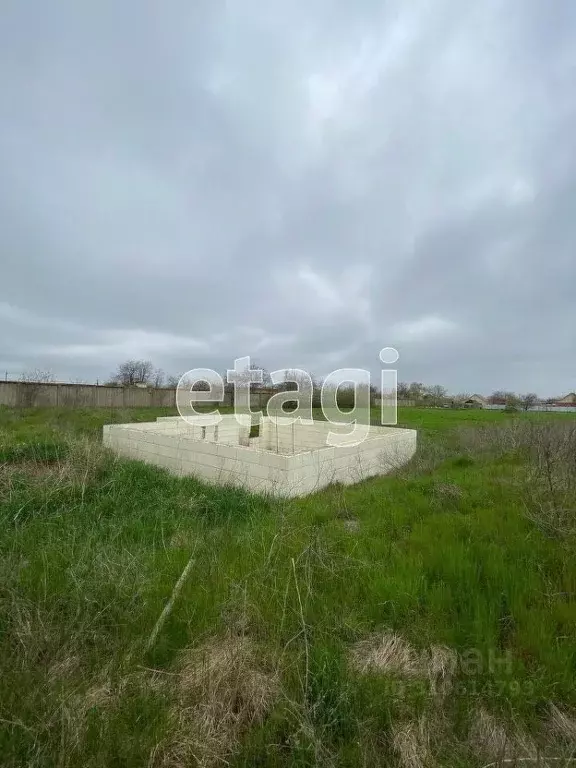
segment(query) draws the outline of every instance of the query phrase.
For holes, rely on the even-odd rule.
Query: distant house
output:
[[[463,402],[464,407],[473,408],[484,408],[488,403],[486,399],[481,395],[477,394],[473,394]]]
[[[572,392],[556,401],[554,405],[563,406],[576,406],[576,393]]]

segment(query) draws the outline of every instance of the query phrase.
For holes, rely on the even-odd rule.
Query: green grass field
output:
[[[0,410],[0,762],[2,766],[398,766],[405,767],[506,765],[570,765],[576,749],[576,419],[567,415],[404,409],[399,424],[420,430],[420,447],[412,464],[394,474],[349,487],[335,486],[303,499],[284,501],[170,476],[163,470],[112,456],[100,446],[102,424],[169,416],[168,410],[112,411]],[[187,576],[156,635],[157,622],[187,564]]]

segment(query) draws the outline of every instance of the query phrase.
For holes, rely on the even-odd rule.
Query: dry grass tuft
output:
[[[235,720],[240,720],[245,724],[262,720],[276,697],[277,687],[272,677],[261,670],[256,647],[248,638],[231,636],[219,641],[215,641],[183,654],[180,669],[180,692],[183,697],[195,696],[200,692],[211,701],[216,700],[221,704],[227,703],[225,714],[234,713]]]
[[[564,712],[551,703],[550,708],[549,726],[552,732],[570,745],[573,750],[576,750],[576,718]]]
[[[497,765],[501,763],[507,764],[516,761],[529,762],[533,760],[537,761],[541,759],[537,746],[529,735],[521,730],[508,728],[485,710],[480,708],[475,711],[469,735],[470,744],[479,755]],[[545,761],[539,764],[543,766],[548,765]]]
[[[87,690],[80,691],[76,688],[66,685],[63,693],[59,698],[58,704],[55,708],[52,722],[47,723],[47,727],[61,729],[61,738],[68,751],[82,749],[86,741],[89,712],[96,710],[101,710],[110,706],[118,699],[119,691],[115,690],[108,676],[108,671],[104,670],[101,676],[97,678]]]
[[[374,635],[355,644],[352,648],[350,654],[350,663],[353,669],[361,674],[374,673],[394,673],[409,677],[422,675],[422,666],[420,657],[416,652],[400,635],[393,633],[380,635]]]
[[[25,478],[26,482],[53,493],[55,489],[78,487],[83,491],[94,481],[102,468],[110,458],[102,445],[86,437],[72,437],[65,440],[65,457],[44,460],[40,454],[38,458],[28,457],[12,461],[0,463],[0,499],[8,500],[13,492],[15,483],[20,479]]]
[[[193,533],[193,532],[182,529],[178,529],[172,536],[170,540],[170,547],[178,549],[184,549],[191,550],[197,538]]]
[[[429,680],[431,693],[436,696],[443,696],[451,689],[453,679],[458,667],[458,655],[454,650],[446,646],[431,646],[429,650],[418,652],[398,634],[388,633],[383,635],[374,635],[353,645],[350,654],[350,663],[353,670],[362,674],[376,673],[395,674],[405,677],[418,677]]]
[[[110,705],[121,697],[130,680],[129,676],[120,677],[114,684],[112,680],[109,668],[104,667],[98,676],[92,680],[88,688],[81,692],[77,691],[70,697],[69,702],[73,711],[79,720],[83,720],[91,709],[101,709]]]
[[[77,675],[80,665],[80,658],[74,655],[70,655],[55,662],[49,667],[47,674],[47,682],[51,684],[56,684],[66,682],[72,678],[76,673]]]
[[[191,764],[206,766],[221,764],[236,750],[240,736],[253,724],[262,722],[272,709],[279,698],[280,688],[277,673],[266,668],[256,645],[249,638],[229,636],[223,639],[213,639],[199,648],[186,651],[181,655],[176,690],[176,702],[172,709],[174,734],[164,751],[163,766],[179,766]]]
[[[410,721],[402,724],[395,727],[392,738],[394,750],[398,756],[402,768],[425,768],[432,765],[433,761],[430,748],[430,740],[428,723],[423,716],[416,722]]]
[[[0,464],[0,482],[6,484],[12,481],[17,476],[23,475],[31,482],[48,479],[53,480],[58,478],[58,465],[55,463],[44,463],[31,460],[26,460],[13,463],[6,463]]]
[[[473,713],[473,719],[469,734],[469,741],[474,750],[487,759],[498,761],[514,756],[514,745],[504,725],[484,709],[480,708]]]
[[[398,474],[410,476],[414,473],[425,473],[433,470],[437,467],[451,455],[449,447],[443,442],[435,439],[424,433],[419,434],[418,448],[414,456],[409,463],[398,468]]]
[[[343,521],[344,528],[350,532],[358,532],[360,529],[360,521],[354,518],[350,518]]]
[[[87,690],[83,698],[83,707],[86,711],[95,708],[102,708],[109,704],[113,697],[113,691],[109,681],[103,681],[94,685]]]
[[[438,503],[443,503],[449,501],[458,501],[463,498],[464,493],[461,487],[455,483],[449,482],[437,482],[433,485],[432,492],[435,499]]]
[[[451,690],[453,678],[458,668],[458,655],[454,650],[446,646],[431,646],[426,661],[427,672],[430,683],[432,694],[440,696],[444,696]]]

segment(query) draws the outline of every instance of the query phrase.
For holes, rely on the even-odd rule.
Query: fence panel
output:
[[[22,382],[0,382],[0,405],[12,407],[49,407],[82,408],[96,407],[111,408],[149,407],[175,407],[175,389],[161,389],[73,384]]]

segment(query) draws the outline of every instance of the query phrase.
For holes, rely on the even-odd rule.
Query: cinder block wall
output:
[[[216,425],[210,423],[210,419],[201,415],[196,417],[191,421],[186,421],[179,416],[169,417],[158,417],[156,423],[161,429],[172,430],[183,436],[191,437],[196,440],[206,440],[210,442],[218,442],[233,445],[239,445],[244,437],[247,442],[249,434],[249,427],[239,424],[234,415],[227,414],[222,416],[221,421]]]
[[[191,439],[190,431],[181,431],[176,424],[172,426],[145,423],[124,425],[108,425],[103,428],[103,443],[121,455],[163,467],[178,475],[193,475],[206,480],[225,484],[238,485],[254,491],[286,494],[287,482],[287,457],[256,451],[250,448],[205,440]]]
[[[353,484],[370,477],[387,473],[405,464],[415,453],[418,433],[414,430],[393,429],[391,433],[383,430],[378,437],[373,437],[357,446],[343,447],[329,447],[298,454],[290,459],[298,463],[288,477],[289,481],[288,495],[299,495],[311,493],[331,483]]]
[[[261,424],[260,433],[260,444],[264,449],[285,454],[294,452],[294,444],[295,434],[293,425],[281,422],[277,424],[268,418],[264,418]]]
[[[189,424],[177,418],[156,422],[105,426],[103,432],[104,444],[125,456],[145,461],[163,467],[178,475],[194,475],[206,480],[242,486],[251,490],[289,496],[297,496],[313,492],[332,482],[355,483],[373,475],[384,474],[400,466],[410,459],[416,448],[416,430],[376,427],[371,430],[371,437],[359,445],[346,447],[316,447],[304,452],[278,454],[265,450],[254,450],[254,443],[249,447],[215,441],[214,425]],[[219,427],[231,430],[230,434],[240,434],[242,428],[232,416],[220,423]],[[324,438],[332,425],[319,421],[315,436]],[[278,427],[292,438],[292,424],[280,423]],[[305,437],[307,426],[294,424],[294,434],[299,429]],[[205,438],[195,438],[196,431],[205,427]]]
[[[284,420],[280,418],[276,421],[266,418],[263,422],[261,435],[263,439],[263,446],[268,450],[277,451],[277,447],[280,453],[300,453],[327,447],[327,439],[328,433],[333,432],[347,434],[352,431],[352,426],[347,424],[339,425],[324,421],[315,421],[310,426],[296,422],[291,423],[289,419]]]

